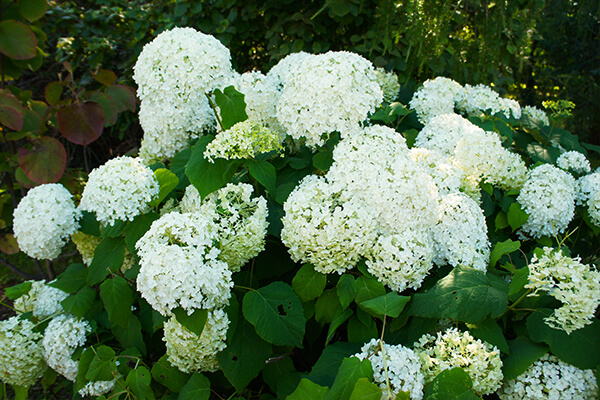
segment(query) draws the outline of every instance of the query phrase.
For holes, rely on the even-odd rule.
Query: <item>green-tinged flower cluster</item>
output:
[[[11,385],[28,387],[36,383],[38,379],[42,376],[47,367],[44,361],[43,350],[41,344],[42,334],[34,330],[35,325],[29,321],[15,316],[0,322],[0,380]]]

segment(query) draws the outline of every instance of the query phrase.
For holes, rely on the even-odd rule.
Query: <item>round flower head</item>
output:
[[[497,393],[501,400],[548,400],[552,399],[569,400],[593,400],[598,398],[598,385],[593,370],[582,370],[564,362],[552,355],[546,354],[531,365],[526,371],[515,379],[504,383]]]
[[[285,215],[282,219],[283,227],[280,238],[287,247],[294,261],[301,261],[313,264],[316,271],[326,274],[336,272],[340,274],[349,269],[354,267],[375,240],[375,224],[368,207],[358,198],[349,198],[337,188],[327,183],[324,178],[312,175],[305,178],[292,192],[284,204]]]
[[[33,281],[29,291],[15,300],[14,305],[15,309],[21,313],[32,312],[35,317],[40,321],[49,317],[63,312],[61,302],[69,296],[69,294],[59,289],[49,286],[43,281]]]
[[[383,391],[382,399],[395,398],[399,392],[410,392],[410,400],[421,400],[423,396],[424,377],[421,371],[421,360],[412,350],[401,345],[389,345],[384,343],[377,339],[373,339],[363,345],[360,353],[356,354],[352,357],[356,357],[362,361],[366,359],[370,360],[373,370],[373,380]],[[391,393],[387,392],[387,384],[388,380],[390,385]]]
[[[423,129],[419,133],[415,141],[415,147],[423,148],[438,152],[443,156],[449,157],[453,156],[456,146],[461,139],[468,136],[476,131],[482,131],[481,129],[460,115],[452,113],[447,113],[438,115],[430,119]]]
[[[28,387],[34,384],[44,374],[46,367],[43,357],[43,352],[40,342],[42,335],[34,331],[35,325],[29,321],[15,316],[0,322],[0,380],[11,385]]]
[[[271,69],[268,73],[267,76],[274,79],[278,84],[281,89],[284,86],[288,78],[289,77],[294,74],[299,65],[301,65],[304,60],[311,57],[314,57],[314,55],[302,51],[298,52],[289,54],[283,58],[274,66]]]
[[[366,119],[369,112],[374,112],[376,107],[382,102],[382,93],[376,79],[374,68],[370,62],[357,54],[341,51],[343,52],[330,52],[306,58],[288,77],[283,88],[282,94],[277,105],[277,118],[288,134],[295,139],[305,137],[307,146],[314,148],[325,143],[323,136],[336,131],[344,135],[357,127]]]
[[[276,116],[276,105],[281,95],[281,88],[279,79],[272,75],[264,75],[257,71],[244,73],[240,76],[235,85],[237,90],[244,94],[244,100],[246,104],[246,112],[250,120],[253,120],[271,129],[281,136],[281,140],[285,137],[285,133]]]
[[[91,326],[87,321],[79,319],[71,315],[67,315],[63,314],[54,318],[49,324],[44,333],[42,344],[44,352],[44,358],[48,366],[71,381],[75,381],[79,362],[72,359],[73,354],[77,348],[83,346],[86,340],[86,334],[91,333]]]
[[[475,201],[463,194],[454,193],[443,197],[438,207],[438,221],[433,230],[435,254],[434,262],[439,265],[449,264],[453,266],[460,264],[468,266],[485,273],[489,262],[490,252],[490,244],[487,234],[487,228],[483,211]]]
[[[469,332],[462,332],[453,327],[443,332],[438,332],[436,337],[429,334],[424,335],[414,344],[414,350],[422,360],[423,372],[427,383],[433,381],[438,374],[445,370],[459,367],[469,374],[473,382],[473,389],[480,394],[491,394],[500,387],[503,378],[502,367],[502,361],[500,357],[500,352],[496,347],[471,336]]]
[[[110,160],[90,173],[88,181],[83,192],[79,208],[83,210],[93,212],[100,223],[106,225],[112,225],[118,220],[132,220],[138,215],[150,211],[149,203],[159,192],[159,183],[151,169],[146,166],[137,158],[122,156]]]
[[[546,323],[553,328],[563,330],[569,334],[578,329],[582,328],[586,325],[591,324],[596,310],[600,304],[600,272],[580,262],[579,258],[574,259],[563,255],[561,250],[555,251],[551,248],[545,247],[542,254],[533,257],[529,266],[529,283],[524,287],[534,289],[534,294],[541,291],[547,293],[564,304],[549,317],[545,318]]]
[[[392,103],[398,96],[400,90],[400,86],[397,75],[392,72],[388,72],[382,68],[378,68],[375,70],[377,81],[383,93],[383,101],[388,103]]]
[[[182,325],[173,317],[172,317],[164,323],[164,335],[163,339],[166,343],[168,362],[184,373],[193,373],[198,371],[209,372],[213,372],[219,369],[217,357],[218,353],[226,347],[226,339],[229,322],[227,314],[221,309],[216,309],[208,312],[208,316],[202,332],[200,336],[190,331]]]
[[[549,120],[547,115],[544,111],[533,106],[526,106],[522,108],[521,118],[521,122],[526,125],[535,127],[536,125],[547,126],[549,125]]]
[[[521,207],[529,216],[528,220],[521,228],[523,232],[535,238],[543,236],[552,236],[563,233],[574,216],[576,183],[571,175],[549,164],[543,164],[530,171],[527,176],[527,180],[517,199]]]
[[[452,164],[451,159],[434,150],[413,147],[410,151],[411,158],[416,162],[418,166],[432,178],[437,188],[439,197],[459,192],[463,184],[463,180],[466,178],[463,170]]]
[[[266,200],[262,197],[252,198],[253,188],[250,184],[242,183],[238,184],[229,184],[225,187],[208,195],[202,202],[196,187],[189,185],[180,204],[181,213],[199,213],[208,218],[212,219],[216,226],[220,252],[218,256],[219,260],[225,261],[233,272],[238,272],[243,265],[256,256],[264,249],[268,223],[267,219],[268,213]]]
[[[577,196],[576,200],[578,204],[582,204],[587,205],[587,210],[592,223],[597,226],[600,226],[600,169],[595,172],[584,176],[578,179],[577,184]]]
[[[237,123],[229,129],[218,133],[214,140],[209,143],[204,153],[205,158],[213,162],[215,158],[234,159],[251,159],[261,153],[267,153],[272,151],[279,152],[283,151],[282,140],[282,136],[255,121],[249,119],[242,122]]]
[[[53,259],[60,255],[62,249],[70,235],[80,227],[78,221],[81,215],[80,211],[76,209],[70,192],[60,184],[44,184],[31,189],[21,201],[14,211],[13,230],[20,249],[29,256],[38,259]]]
[[[409,104],[412,109],[416,110],[417,116],[420,122],[425,125],[429,123],[431,119],[437,116],[454,112],[455,103],[464,96],[464,88],[456,82],[448,78],[442,77],[439,77],[425,81],[422,86],[415,92]]]
[[[233,285],[231,278],[231,272],[225,262],[218,260],[219,250],[215,245],[217,238],[217,228],[209,217],[201,214],[182,214],[174,212],[164,215],[152,223],[151,227],[136,244],[141,266],[137,279],[137,289],[154,309],[164,315],[171,315],[174,308],[181,307],[190,314],[196,309],[209,309],[226,305],[231,295],[230,289]]]
[[[462,98],[457,102],[456,107],[470,116],[479,116],[484,112],[489,111],[493,115],[500,112],[504,114],[509,119],[511,115],[518,120],[521,116],[521,110],[519,104],[513,100],[500,98],[497,92],[496,92],[488,86],[481,84],[474,86],[467,84]]]
[[[582,174],[589,173],[591,170],[590,164],[586,157],[581,153],[577,151],[567,151],[559,156],[556,163],[558,167],[566,171],[570,171],[574,172],[578,174]]]

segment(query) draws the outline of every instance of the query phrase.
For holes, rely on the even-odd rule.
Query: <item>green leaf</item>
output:
[[[136,369],[134,369],[129,372],[126,379],[126,384],[133,393],[137,398],[142,399],[155,399],[154,394],[151,388],[151,374],[149,370],[143,366],[140,366]]]
[[[323,400],[326,394],[330,389],[327,387],[321,386],[313,382],[308,379],[304,378],[300,382],[296,388],[293,393],[286,397],[286,400]]]
[[[210,381],[203,375],[199,373],[194,373],[182,389],[179,395],[178,400],[209,400],[211,392],[210,389]]]
[[[496,321],[492,319],[485,319],[485,320],[476,324],[467,324],[468,327],[473,336],[495,346],[504,353],[508,354],[510,350],[503,333],[502,330]]]
[[[529,270],[527,266],[521,268],[516,270],[511,280],[508,293],[510,297],[511,296],[516,294],[520,292],[528,282]]]
[[[141,354],[146,355],[146,346],[142,332],[142,326],[138,318],[134,315],[130,313],[127,323],[122,327],[118,325],[114,324],[111,327],[111,331],[123,348],[128,348],[135,347]]]
[[[227,347],[217,355],[219,364],[229,382],[235,387],[238,392],[241,392],[251,380],[255,378],[266,365],[265,361],[268,359],[272,351],[272,346],[268,343],[264,341],[257,335],[253,326],[245,321],[240,321],[235,330]]]
[[[301,379],[306,374],[301,374],[295,367],[291,357],[285,355],[282,357],[278,357],[271,361],[267,360],[267,366],[263,369],[261,374],[265,382],[277,396],[280,399],[284,398],[291,394],[297,387]]]
[[[160,188],[158,196],[152,200],[149,204],[152,207],[156,207],[166,198],[169,193],[176,188],[179,182],[179,178],[173,173],[167,169],[163,168],[160,168],[156,170],[155,169],[154,174],[159,182]]]
[[[255,326],[257,333],[266,341],[275,345],[301,347],[305,329],[305,319],[301,301],[289,285],[278,281],[254,291],[247,292],[243,300],[243,313],[246,319]]]
[[[116,353],[113,349],[107,346],[101,346],[93,350],[95,354],[89,366],[89,369],[84,377],[90,381],[109,381],[114,379],[115,377],[112,373],[117,371],[116,359],[115,358]]]
[[[318,323],[323,324],[331,323],[334,317],[337,310],[341,308],[335,289],[329,289],[322,294],[317,300],[315,306],[315,319]]]
[[[250,159],[249,162],[249,169],[250,175],[256,179],[259,183],[263,185],[269,194],[274,197],[276,193],[276,171],[274,166],[270,163],[266,161],[257,161]]]
[[[89,286],[84,286],[78,293],[72,294],[61,302],[61,304],[64,310],[78,317],[83,317],[91,308],[94,301],[96,297],[96,291]]]
[[[292,286],[295,291],[303,302],[306,302],[314,299],[318,297],[322,294],[327,282],[327,276],[314,270],[314,267],[310,264],[304,264],[296,274],[292,281]]]
[[[373,299],[362,301],[364,302],[359,303],[360,306],[374,312],[373,315],[383,320],[383,315],[392,316],[390,317],[397,318],[400,314],[405,306],[410,300],[410,296],[401,296],[394,292],[391,292]]]
[[[519,249],[520,247],[520,241],[512,241],[510,238],[505,241],[496,243],[491,253],[490,258],[490,262],[489,264],[490,268],[494,268],[498,262],[504,254],[509,254]]]
[[[82,216],[79,221],[80,227],[80,232],[97,237],[101,236],[100,225],[93,213],[86,211],[82,211]]]
[[[358,380],[362,378],[372,379],[373,371],[370,361],[366,359],[361,362],[357,357],[351,357],[347,358],[344,358],[339,368],[338,372],[331,388],[327,393],[323,400],[348,400]]]
[[[320,170],[325,171],[329,170],[329,169],[333,163],[333,152],[327,149],[323,149],[316,153],[313,158],[312,162],[314,167]]]
[[[519,336],[514,340],[507,342],[511,353],[502,359],[503,363],[502,370],[504,377],[506,381],[515,379],[524,372],[536,361],[541,357],[548,352],[549,348],[543,344],[535,343],[523,336]]]
[[[118,79],[115,73],[109,70],[103,69],[99,69],[94,75],[94,79],[98,82],[106,86],[112,85]]]
[[[349,400],[382,400],[382,391],[377,385],[372,383],[366,378],[360,378],[356,383],[352,392],[350,396]]]
[[[508,222],[511,227],[513,232],[522,226],[528,220],[529,216],[521,207],[519,203],[515,202],[510,205],[509,210],[507,216]]]
[[[55,281],[51,282],[49,285],[71,294],[75,293],[79,290],[86,285],[87,277],[87,267],[83,264],[73,263],[61,274],[57,277]]]
[[[199,336],[201,335],[205,325],[207,318],[208,314],[208,310],[202,309],[196,309],[190,316],[186,311],[180,307],[176,307],[173,311],[178,322],[195,334]]]
[[[340,326],[353,315],[353,311],[349,308],[343,309],[338,306],[335,312],[332,320],[328,330],[326,341],[326,345],[329,343],[338,327]]]
[[[355,300],[358,305],[364,301],[376,298],[385,295],[386,291],[384,285],[373,278],[359,277],[356,281],[356,293]]]
[[[204,158],[204,154],[207,144],[215,138],[210,135],[205,135],[200,138],[197,143],[193,146],[191,155],[185,170],[186,174],[190,181],[196,187],[202,199],[214,191],[219,189],[229,182],[241,164],[239,161],[232,161],[219,158],[215,159],[214,162],[210,162]]]
[[[20,60],[30,59],[36,56],[37,39],[30,27],[23,23],[15,20],[8,19],[0,22],[0,53],[1,53],[13,59]]]
[[[244,95],[236,90],[233,86],[230,86],[225,88],[222,93],[219,89],[214,90],[215,100],[220,110],[221,120],[223,126],[223,130],[227,130],[237,123],[248,119],[248,115],[246,113],[246,104],[244,100]]]
[[[544,342],[548,344],[552,353],[560,359],[581,369],[591,369],[600,363],[600,320],[594,319],[592,324],[586,326],[573,332],[569,335],[564,331],[552,328],[547,325],[544,320],[552,314],[553,310],[549,309],[541,308],[532,313],[527,319],[527,327],[530,338],[536,342]]]
[[[103,281],[108,275],[109,271],[118,271],[124,262],[125,247],[125,243],[122,237],[116,238],[106,237],[99,244],[95,250],[93,259],[88,270],[87,284],[94,285]]]
[[[443,371],[426,387],[424,395],[424,400],[447,400],[451,399],[462,400],[471,400],[482,399],[472,390],[473,384],[471,378],[462,368],[454,368]]]
[[[113,99],[116,103],[118,108],[118,112],[122,112],[128,110],[132,112],[136,112],[136,96],[135,91],[132,87],[123,85],[113,84],[105,88],[105,93]]]
[[[340,278],[336,286],[337,293],[339,301],[343,308],[347,308],[354,299],[356,295],[357,291],[357,285],[356,281],[354,277],[348,274],[343,274]]]
[[[28,393],[29,387],[27,387],[12,385],[13,389],[15,393],[15,395],[14,400],[27,400],[28,398]]]
[[[93,102],[98,103],[101,107],[103,111],[105,118],[104,122],[106,127],[116,123],[118,114],[118,108],[116,102],[109,96],[104,93],[97,91],[93,91],[87,93],[87,100]]]
[[[125,236],[125,242],[127,250],[132,254],[136,254],[135,246],[137,242],[149,229],[153,222],[161,216],[157,213],[150,212],[152,213],[148,213],[136,216],[133,221],[128,223],[124,230]]]
[[[81,390],[90,380],[85,378],[85,377],[89,369],[90,364],[95,355],[94,351],[92,347],[87,347],[82,353],[79,359],[79,363],[78,368],[76,380],[76,386],[77,390]]]
[[[5,294],[7,298],[11,300],[15,300],[23,295],[27,294],[30,290],[32,285],[32,281],[26,281],[19,284],[9,287],[5,289]]]
[[[332,14],[338,17],[342,17],[349,13],[351,9],[349,2],[346,0],[327,0],[326,4],[329,8]]]
[[[101,238],[109,237],[114,238],[119,238],[122,234],[125,228],[126,228],[127,222],[121,220],[117,220],[112,223],[106,226],[101,229]]]
[[[114,278],[105,280],[100,286],[100,296],[105,306],[105,308],[108,314],[109,321],[122,327],[126,327],[128,325],[131,314],[131,307],[129,307],[133,302],[133,292],[127,281],[123,278],[119,276],[115,276]]]
[[[364,342],[356,343],[336,342],[336,343],[326,346],[323,350],[319,358],[312,368],[312,369],[308,377],[311,381],[323,386],[331,386],[337,374],[339,368],[345,358],[357,353],[360,349]]]
[[[348,320],[348,326],[347,330],[348,338],[348,342],[365,343],[371,340],[370,339],[378,336],[378,332],[376,324],[374,320],[370,319],[366,325],[358,316],[354,316]]]
[[[412,315],[430,318],[450,318],[465,322],[476,323],[483,321],[488,315],[495,319],[504,313],[508,305],[508,300],[506,292],[494,286],[486,275],[469,267],[458,265],[448,275],[437,282],[431,289],[424,293],[417,293],[413,296],[413,300],[410,311]]]
[[[26,19],[31,22],[32,22],[44,16],[46,12],[47,6],[46,0],[19,0],[19,13]]]
[[[180,371],[175,367],[171,366],[167,359],[167,355],[165,354],[160,358],[158,362],[153,365],[151,372],[153,379],[169,389],[173,392],[178,393],[183,389],[188,380],[188,375]]]

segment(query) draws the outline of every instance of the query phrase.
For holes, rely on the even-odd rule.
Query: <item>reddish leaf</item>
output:
[[[25,114],[23,117],[23,125],[21,129],[24,131],[38,132],[43,124],[42,116],[33,110],[26,110]]]
[[[63,174],[66,167],[67,159],[67,154],[62,144],[56,139],[49,137],[44,137],[34,142],[33,148],[29,150],[23,147],[19,151],[18,160],[19,166],[25,174],[27,178],[37,183],[54,183],[59,181]]]
[[[136,108],[136,96],[135,91],[132,87],[121,85],[112,84],[106,88],[105,93],[114,99],[117,104],[118,110],[120,112],[127,110],[135,112]]]
[[[21,186],[26,188],[30,188],[34,187],[38,185],[37,183],[29,179],[25,174],[22,168],[18,167],[15,171],[15,177],[17,181]]]
[[[0,91],[0,105],[5,105],[15,109],[16,110],[22,115],[24,115],[25,111],[20,101],[13,95],[9,92],[5,90],[6,91]]]
[[[36,56],[37,38],[31,29],[24,23],[14,20],[6,20],[1,22],[0,23],[0,52],[13,59],[23,60],[32,58]]]
[[[70,141],[77,144],[86,145],[96,140],[102,133],[104,125],[105,116],[101,105],[95,102],[86,102],[84,103],[77,103],[59,108],[57,112],[58,125],[62,135]]]
[[[63,90],[63,86],[60,82],[56,81],[48,84],[45,88],[45,98],[48,104],[52,105],[56,105],[60,100]]]
[[[4,105],[0,105],[0,123],[5,126],[15,131],[20,131],[23,125],[23,117],[18,111],[13,108],[9,106]]]
[[[117,104],[112,98],[102,92],[94,91],[88,94],[88,99],[101,105],[104,112],[105,118],[105,124],[108,125],[116,123],[118,113],[118,109]]]
[[[6,254],[15,254],[19,252],[20,250],[17,242],[12,233],[9,233],[4,235],[0,236],[0,251]]]
[[[102,84],[107,86],[111,85],[117,80],[117,76],[111,71],[104,69],[99,69],[97,73],[94,75],[94,79]]]

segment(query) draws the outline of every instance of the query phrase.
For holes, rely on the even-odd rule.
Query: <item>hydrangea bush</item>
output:
[[[81,254],[52,282],[25,282],[6,290],[16,315],[0,322],[0,379],[24,399],[31,385],[66,388],[76,398],[125,399],[288,399],[292,400],[429,399],[597,398],[600,345],[598,248],[600,229],[599,147],[580,142],[572,133],[550,126],[544,111],[504,98],[487,85],[462,85],[442,76],[428,81],[407,97],[392,72],[376,68],[363,57],[349,52],[295,53],[283,59],[269,71],[234,71],[228,49],[210,36],[186,27],[164,32],[144,48],[135,69],[144,137],[137,157],[118,156],[91,172],[82,193],[72,194],[59,185],[43,185],[31,190],[15,211],[14,230],[21,249],[34,258],[56,259],[69,236]],[[406,105],[395,100],[412,96]]]

